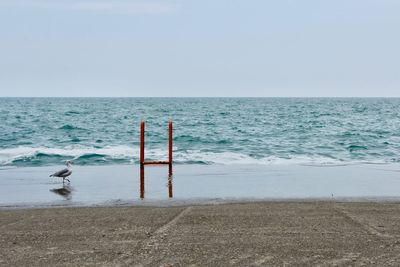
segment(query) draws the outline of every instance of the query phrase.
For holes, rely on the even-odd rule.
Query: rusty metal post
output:
[[[142,120],[140,124],[140,198],[143,199],[144,199],[144,165],[145,157],[144,159],[145,151],[144,153],[145,145],[145,124],[143,120]]]
[[[173,142],[173,129],[172,120],[169,120],[169,160],[168,158],[170,168],[172,168],[172,163],[173,159],[172,158]]]
[[[168,193],[169,198],[172,198],[173,196],[173,190],[172,183],[173,173],[172,166],[173,160],[172,156],[173,144],[173,128],[172,121],[170,118],[169,123],[169,160],[168,158],[169,166],[168,185]]]
[[[140,126],[140,163],[142,167],[144,165],[145,157],[145,127],[145,123],[142,119]]]

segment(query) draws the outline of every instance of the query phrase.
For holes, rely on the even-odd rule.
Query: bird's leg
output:
[[[70,181],[67,177],[66,179],[70,184]]]
[[[63,178],[63,186],[65,182],[65,178]]]

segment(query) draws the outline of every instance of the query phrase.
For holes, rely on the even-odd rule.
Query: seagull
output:
[[[58,177],[63,178],[63,184],[66,179],[69,183],[70,181],[67,177],[71,175],[72,173],[72,162],[70,161],[66,161],[67,168],[59,171],[49,176],[52,177]]]

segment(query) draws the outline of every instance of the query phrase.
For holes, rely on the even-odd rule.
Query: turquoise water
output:
[[[161,160],[167,158],[167,119],[172,118],[174,122],[174,161],[179,164],[294,164],[335,165],[359,163],[387,163],[400,161],[400,99],[377,98],[211,98],[0,98],[0,166],[39,166],[59,164],[70,158],[78,165],[88,165],[138,163],[139,153],[139,123],[141,119],[146,119],[146,159]]]

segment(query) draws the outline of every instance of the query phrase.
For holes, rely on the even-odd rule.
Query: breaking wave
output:
[[[82,165],[111,164],[121,163],[134,164],[139,162],[139,149],[134,147],[126,146],[108,146],[103,148],[99,148],[86,146],[69,146],[64,148],[32,147],[20,147],[0,150],[0,166],[27,166],[44,165],[61,164],[67,160],[73,160],[75,164]],[[329,157],[317,156],[303,156],[299,155],[295,156],[282,157],[272,156],[256,158],[242,153],[230,152],[210,152],[198,150],[194,150],[180,151],[175,148],[174,157],[174,162],[178,164],[204,164],[208,165],[217,164],[221,165],[244,164],[268,165],[279,164],[291,164],[328,166],[361,163],[386,163],[382,161],[345,161]],[[146,149],[146,160],[158,160],[167,159],[168,155],[166,150],[154,149]]]

